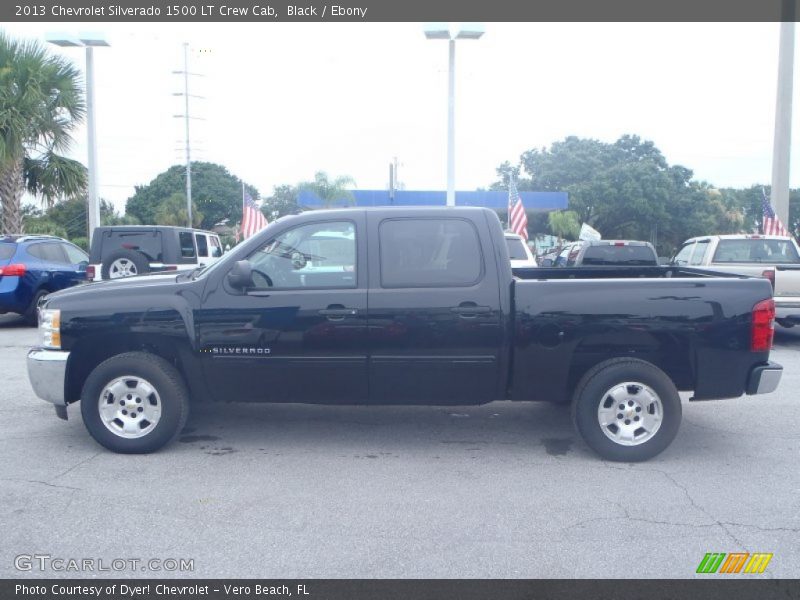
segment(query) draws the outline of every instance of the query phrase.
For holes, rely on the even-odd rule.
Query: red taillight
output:
[[[88,265],[86,269],[86,279],[90,281],[93,281],[95,277],[95,266],[93,265]]]
[[[11,264],[0,268],[0,276],[24,276],[26,272],[26,266],[23,264]]]
[[[770,282],[774,292],[775,284],[775,271],[772,269],[767,269],[762,272],[762,277],[768,279]]]
[[[163,270],[168,271],[176,271],[178,267],[176,266],[178,265],[172,265],[168,266],[165,266]]]
[[[770,299],[759,302],[753,307],[752,314],[751,347],[751,352],[765,352],[771,350],[774,333],[774,326],[775,310],[774,299]]]
[[[624,246],[627,245],[623,242],[616,242],[615,241],[614,246]]]

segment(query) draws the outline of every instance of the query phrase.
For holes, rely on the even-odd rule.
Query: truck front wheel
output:
[[[670,378],[653,364],[638,359],[618,358],[599,364],[584,375],[576,388],[572,404],[573,420],[578,431],[589,446],[605,459],[624,462],[637,462],[650,459],[666,449],[675,437],[679,428],[682,412],[678,391]]]
[[[189,402],[187,389],[177,369],[163,358],[143,352],[129,352],[112,357],[95,368],[86,380],[81,397],[81,412],[84,423],[91,436],[104,447],[119,453],[147,453],[155,451],[172,441],[182,429],[188,416]]]

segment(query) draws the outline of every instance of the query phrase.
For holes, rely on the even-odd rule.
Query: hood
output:
[[[166,288],[178,285],[177,276],[174,272],[169,274],[161,274],[132,277],[109,280],[82,284],[47,295],[47,301],[77,297],[81,296],[92,297],[109,292],[119,291],[123,293],[128,290],[152,288]]]

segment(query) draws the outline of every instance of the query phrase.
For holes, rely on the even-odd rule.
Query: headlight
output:
[[[39,315],[39,328],[42,335],[42,347],[53,349],[61,349],[60,328],[60,309],[41,309]]]

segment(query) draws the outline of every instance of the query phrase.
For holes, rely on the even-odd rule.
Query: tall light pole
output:
[[[94,86],[94,60],[93,53],[94,47],[110,46],[108,42],[102,35],[94,33],[81,33],[77,37],[61,34],[51,34],[46,37],[48,42],[61,47],[85,47],[86,76],[85,89],[86,100],[88,159],[88,226],[89,244],[91,242],[95,228],[101,225],[98,186],[98,172],[96,160],[97,151]]]
[[[187,225],[189,228],[193,227],[192,206],[191,154],[190,129],[190,120],[198,117],[191,117],[190,112],[189,98],[195,98],[202,99],[202,96],[193,95],[189,93],[189,76],[201,76],[197,73],[190,73],[188,59],[189,51],[189,44],[184,42],[183,49],[184,67],[182,71],[178,70],[173,72],[173,74],[183,75],[183,92],[177,92],[172,95],[177,96],[183,96],[184,100],[184,114],[175,114],[174,118],[184,118],[185,140],[185,149],[186,171],[185,184],[187,203]]]
[[[456,31],[452,31],[448,24],[437,23],[425,27],[425,37],[430,40],[447,40],[449,53],[448,84],[448,121],[447,144],[447,206],[455,206],[455,46],[456,40],[467,39],[477,40],[484,34],[484,28],[478,24],[464,24]]]
[[[772,174],[771,203],[777,216],[783,224],[789,225],[789,206],[791,133],[792,113],[793,79],[794,45],[794,0],[783,1],[782,20],[780,32],[778,78],[776,104]]]

